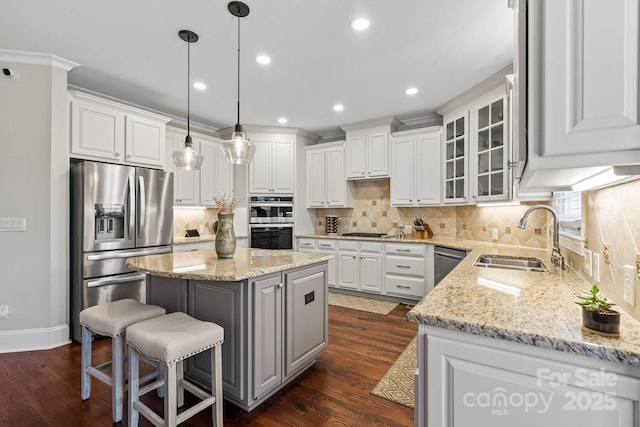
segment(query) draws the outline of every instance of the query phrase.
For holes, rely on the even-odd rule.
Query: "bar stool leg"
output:
[[[139,413],[133,403],[139,399],[139,357],[138,352],[129,347],[128,351],[129,367],[129,416],[129,427],[138,426],[139,418]]]
[[[88,371],[88,369],[91,365],[92,353],[92,332],[87,327],[83,326],[82,329],[82,378],[81,382],[82,384],[81,397],[83,401],[89,398],[91,393],[91,376]]]
[[[113,421],[117,423],[122,420],[123,412],[123,384],[124,380],[123,363],[123,337],[121,336],[112,337],[112,403]]]
[[[211,361],[212,381],[211,388],[215,396],[215,403],[213,406],[213,415],[214,427],[223,427],[223,401],[222,378],[222,364],[221,343],[211,349]]]
[[[179,361],[176,365],[177,369],[177,405],[178,409],[184,405],[184,388],[182,385],[182,381],[184,377],[183,361]]]
[[[165,387],[164,410],[164,420],[166,426],[172,427],[177,425],[177,367],[175,364],[170,366],[166,366],[165,375],[166,387]]]

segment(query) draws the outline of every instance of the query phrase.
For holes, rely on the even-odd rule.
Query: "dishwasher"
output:
[[[452,270],[456,267],[461,260],[463,260],[467,252],[463,250],[439,246],[435,246],[434,251],[435,258],[434,273],[434,285],[436,285]]]

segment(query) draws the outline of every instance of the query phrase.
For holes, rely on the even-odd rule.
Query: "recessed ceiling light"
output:
[[[288,122],[286,118],[282,117],[281,116],[278,120],[278,123],[282,124],[286,124]]]
[[[265,55],[258,55],[255,59],[259,64],[266,65],[270,63],[271,62],[271,58],[269,56]]]
[[[205,83],[201,82],[194,82],[193,87],[196,89],[200,90],[204,90],[208,87],[207,86]]]
[[[406,89],[405,93],[408,95],[414,95],[418,93],[418,89],[414,87],[409,87],[411,88]]]
[[[370,22],[365,18],[357,18],[351,22],[351,26],[354,30],[358,31],[362,31],[366,29],[370,26]]]
[[[344,110],[344,106],[340,104],[337,104],[333,106],[333,110],[336,111],[342,111]]]

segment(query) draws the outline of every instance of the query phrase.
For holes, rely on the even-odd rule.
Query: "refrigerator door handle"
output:
[[[134,215],[135,207],[134,192],[134,188],[133,177],[129,175],[128,184],[128,210],[129,216],[128,238],[133,238],[134,234],[135,219]]]
[[[86,281],[86,286],[90,288],[95,287],[113,284],[116,284],[130,282],[145,279],[146,275],[145,273],[133,273],[131,274],[122,275],[114,277],[108,277],[92,280]]]
[[[138,177],[139,183],[139,204],[140,208],[139,213],[139,219],[138,238],[140,238],[142,234],[142,230],[144,229],[146,220],[146,195],[144,179],[141,175]]]
[[[167,248],[150,249],[146,250],[124,251],[115,253],[111,252],[105,252],[97,254],[87,255],[87,261],[96,261],[112,259],[125,258],[158,254],[171,253],[171,247],[165,247]]]

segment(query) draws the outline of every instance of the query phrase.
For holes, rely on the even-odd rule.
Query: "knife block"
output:
[[[420,227],[425,229],[423,230],[415,230],[416,238],[421,239],[428,239],[433,237],[433,232],[429,225],[425,223],[424,227]]]

